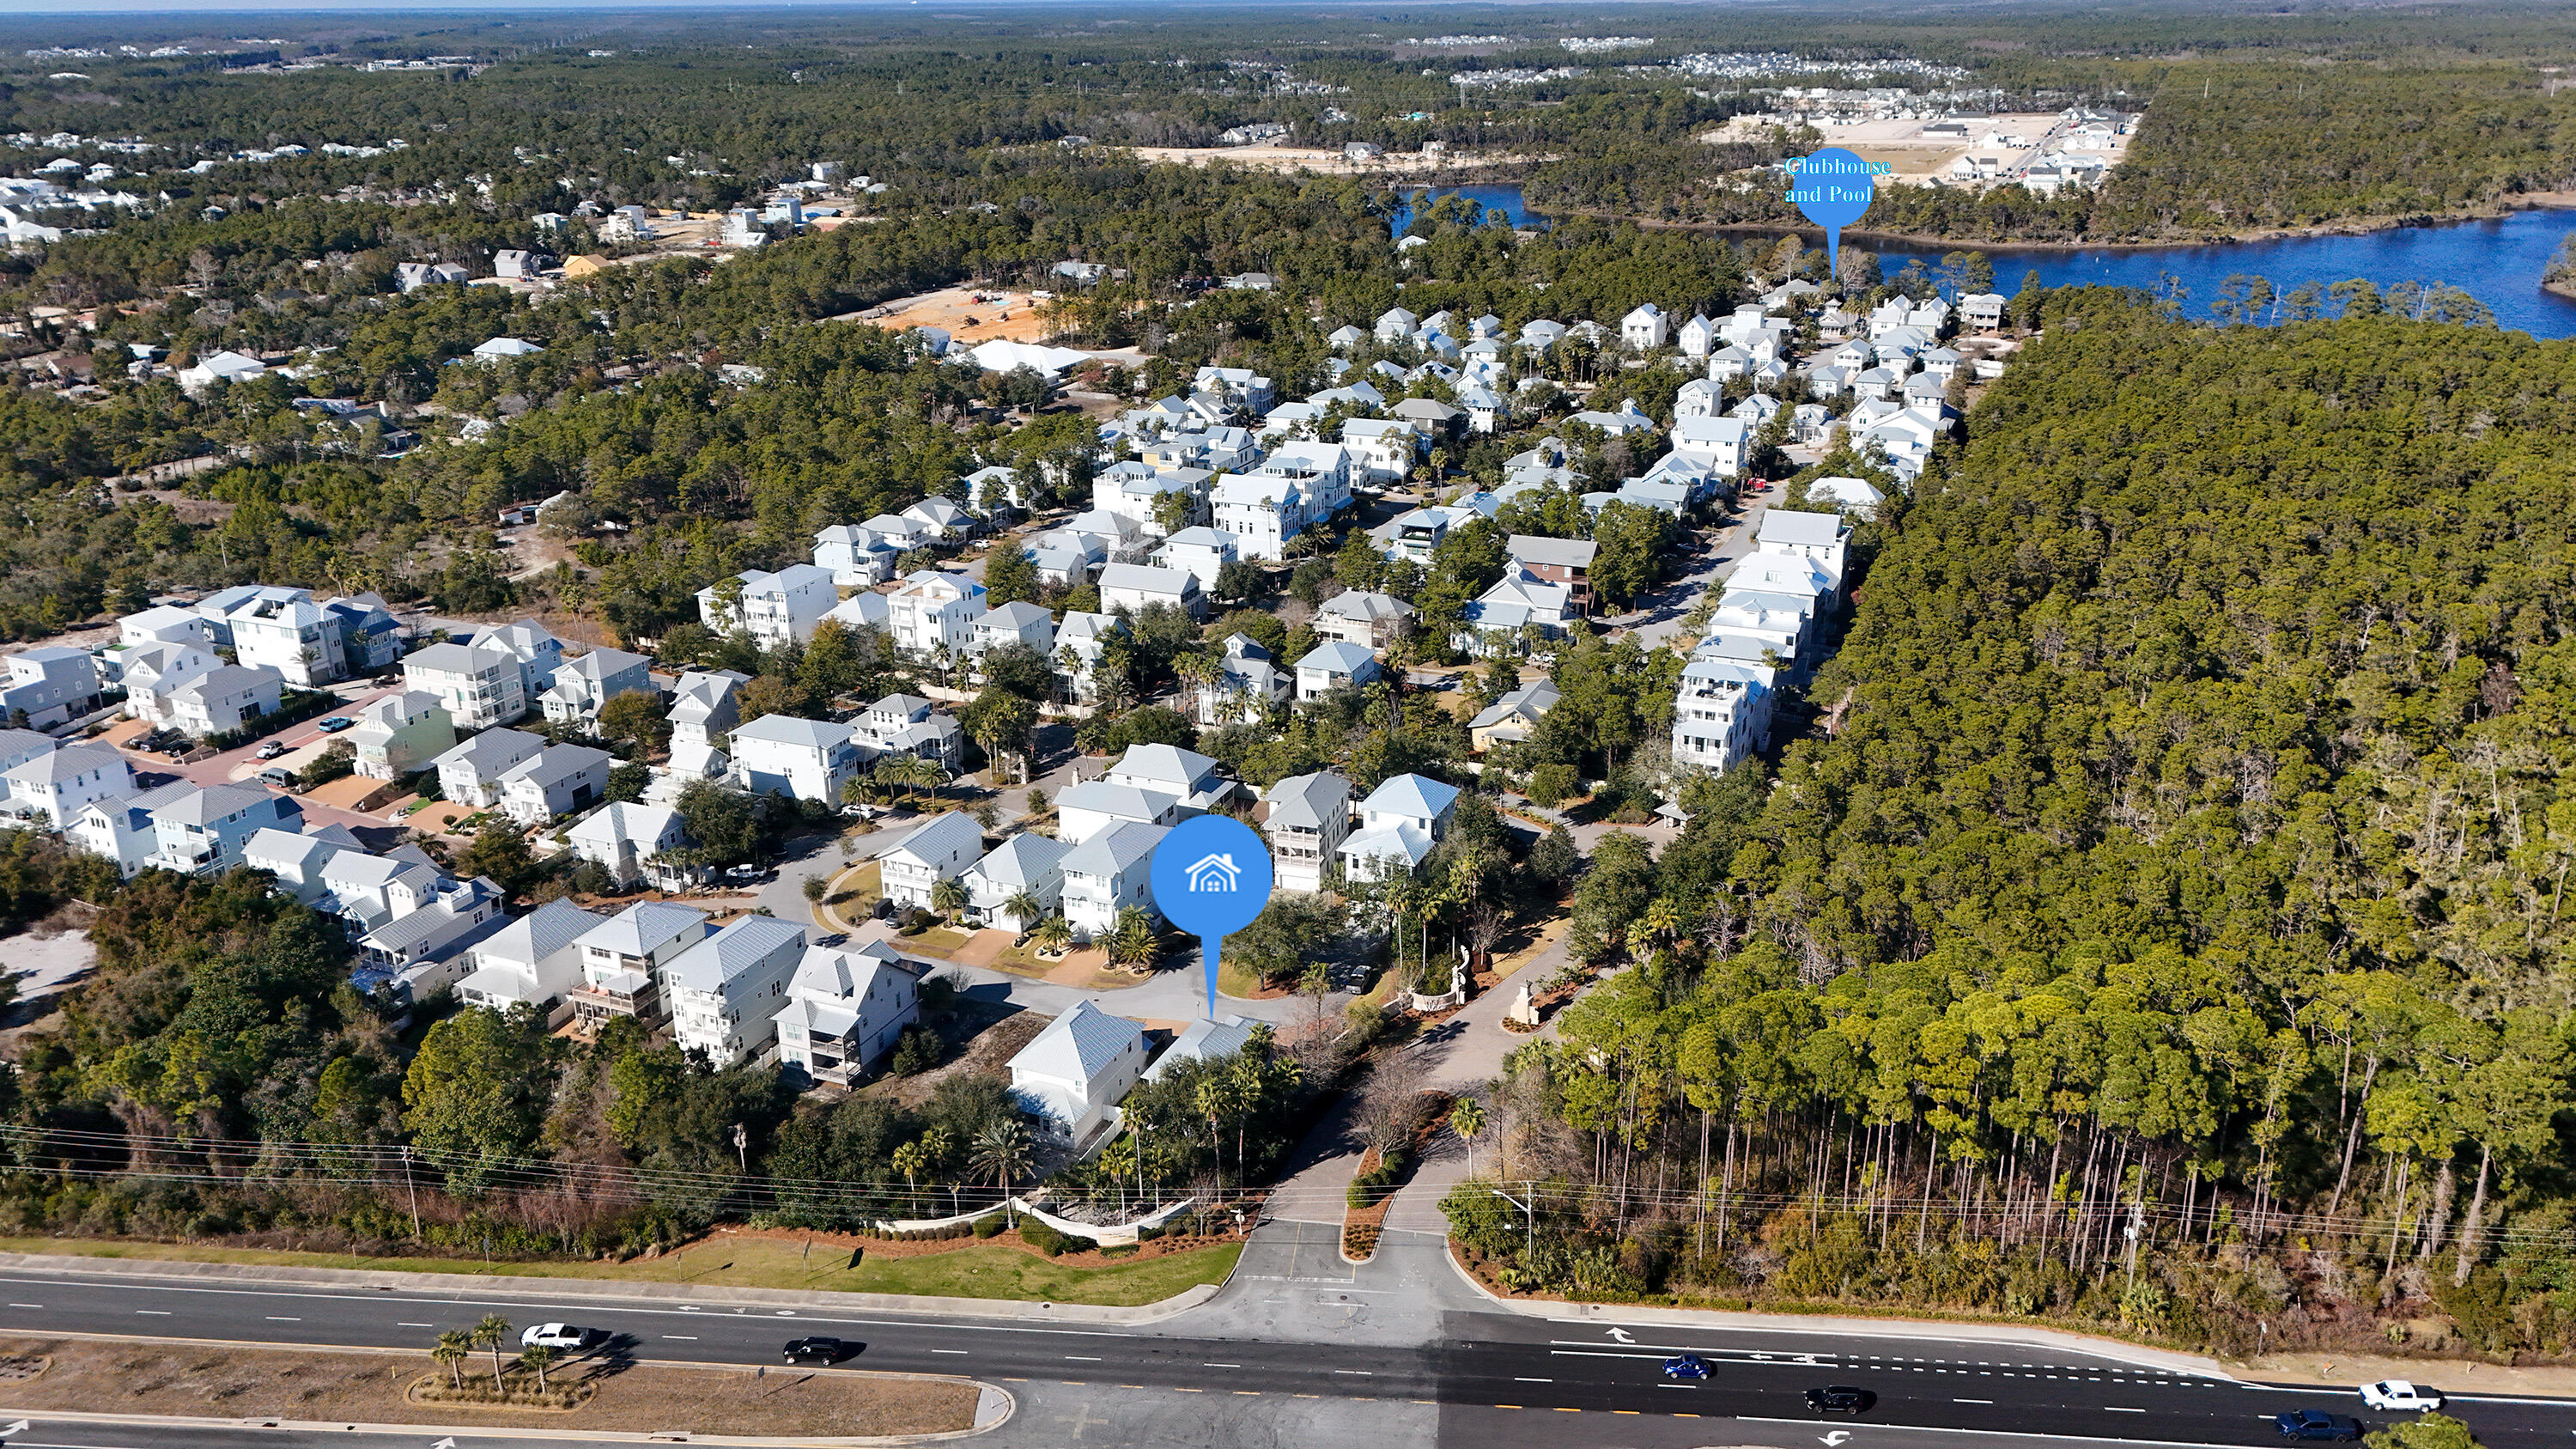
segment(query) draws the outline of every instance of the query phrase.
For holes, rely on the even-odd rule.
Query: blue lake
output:
[[[2222,283],[2232,275],[2264,276],[2282,293],[2312,281],[2321,287],[2359,277],[2383,289],[2398,282],[2447,283],[2470,292],[2493,311],[2500,326],[2551,338],[2576,336],[2576,302],[2540,290],[2540,272],[2565,235],[2576,231],[2576,210],[2533,210],[2497,219],[2389,229],[2357,235],[2310,236],[2255,242],[2153,248],[1987,249],[2000,290],[2009,294],[2034,270],[2044,285],[2103,285],[2155,290],[2161,274],[2172,274],[2189,291],[2184,314],[2205,319]],[[1516,226],[1544,225],[1544,220],[1528,212],[1516,187],[1485,186],[1455,188],[1484,207],[1504,211]],[[1845,244],[1877,253],[1890,274],[1915,255],[1937,263],[1943,248],[1848,238]],[[1412,218],[1409,205],[1394,218],[1398,235]]]

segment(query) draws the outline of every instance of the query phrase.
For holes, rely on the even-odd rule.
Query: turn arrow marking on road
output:
[[[1608,1334],[1616,1341],[1623,1344],[1631,1344],[1635,1341],[1626,1330],[1615,1327],[1607,1329]]]
[[[1851,1438],[1850,1432],[1842,1430],[1836,1430],[1820,1437],[1820,1442],[1826,1445],[1831,1449],[1842,1444]]]

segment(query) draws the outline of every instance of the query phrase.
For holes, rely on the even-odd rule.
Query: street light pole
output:
[[[1534,1259],[1535,1247],[1535,1197],[1533,1185],[1527,1181],[1523,1181],[1524,1194],[1530,1199],[1525,1203],[1515,1199],[1498,1188],[1488,1188],[1494,1195],[1524,1212],[1527,1225],[1527,1254]]]

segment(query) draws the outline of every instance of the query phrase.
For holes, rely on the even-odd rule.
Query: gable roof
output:
[[[729,738],[738,757],[740,743],[747,740],[782,744],[827,751],[847,743],[854,733],[850,725],[828,721],[819,721],[781,714],[763,715],[730,731]]]
[[[1296,662],[1299,669],[1313,668],[1330,672],[1354,674],[1363,666],[1374,662],[1375,657],[1372,651],[1359,645],[1341,641],[1325,641]]]
[[[1798,512],[1774,509],[1766,512],[1757,536],[1758,544],[1778,543],[1806,546],[1830,546],[1842,540],[1845,528],[1841,517],[1836,513]]]
[[[1085,998],[1055,1020],[1008,1062],[1011,1069],[1086,1084],[1110,1068],[1122,1055],[1141,1046],[1144,1033],[1139,1023],[1109,1014]]]
[[[979,859],[983,854],[981,827],[970,816],[951,810],[923,823],[887,852],[885,858],[909,856],[927,865],[953,853]]]
[[[1462,792],[1456,787],[1416,774],[1403,774],[1384,780],[1362,803],[1362,812],[1384,812],[1422,819],[1436,819],[1452,807]]]
[[[1503,723],[1515,717],[1523,717],[1535,720],[1553,707],[1561,697],[1559,691],[1546,681],[1539,681],[1512,691],[1476,715],[1470,725],[1470,729],[1487,729]]]
[[[1117,875],[1145,860],[1169,832],[1169,827],[1132,822],[1120,822],[1079,844],[1065,854],[1059,864],[1066,873],[1105,877]]]
[[[1265,797],[1270,806],[1267,823],[1275,827],[1321,830],[1329,822],[1346,816],[1351,792],[1349,782],[1336,773],[1321,772],[1284,778],[1274,783]]]
[[[573,944],[593,928],[604,923],[605,918],[558,898],[513,921],[479,943],[474,949],[483,966],[503,961],[532,966]]]
[[[1030,833],[1022,833],[1011,837],[974,864],[971,872],[995,886],[1023,886],[1033,884],[1059,867],[1060,860],[1072,848],[1058,841]]]
[[[1157,782],[1168,782],[1185,790],[1190,783],[1203,777],[1216,767],[1217,762],[1208,756],[1163,743],[1140,743],[1129,747],[1105,774],[1111,775],[1134,776]]]
[[[1561,539],[1542,536],[1512,534],[1507,537],[1506,556],[1521,562],[1548,566],[1589,569],[1594,560],[1599,546],[1594,541]]]
[[[585,931],[578,941],[585,949],[596,947],[619,955],[638,956],[646,954],[648,948],[695,929],[702,934],[709,915],[692,907],[665,902],[641,902]]]
[[[753,915],[740,917],[667,962],[662,969],[685,988],[704,992],[719,992],[728,983],[784,945],[805,943],[804,927],[773,917]]]

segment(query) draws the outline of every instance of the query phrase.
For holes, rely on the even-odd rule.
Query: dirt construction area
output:
[[[1382,174],[1418,174],[1455,166],[1494,166],[1520,164],[1547,158],[1513,155],[1480,155],[1389,153],[1354,162],[1337,150],[1290,146],[1254,145],[1235,147],[1133,147],[1139,160],[1204,166],[1218,160],[1234,166],[1294,173],[1303,170],[1325,175]]]
[[[584,1405],[571,1411],[410,1402],[406,1395],[416,1382],[450,1379],[426,1354],[244,1349],[235,1345],[26,1337],[0,1339],[0,1409],[18,1413],[48,1410],[388,1424],[472,1424],[498,1427],[779,1436],[868,1437],[949,1432],[972,1427],[981,1390],[973,1381],[799,1369],[756,1376],[753,1368],[639,1366],[595,1358],[566,1362],[551,1375],[557,1384],[589,1380],[595,1391]],[[480,1352],[461,1365],[464,1376],[490,1382],[490,1355]]]
[[[841,315],[827,320],[868,322],[894,331],[933,326],[948,331],[954,344],[968,346],[995,340],[1038,342],[1049,336],[1050,326],[1041,316],[1041,304],[1028,293],[981,288],[955,287],[895,300],[860,312]]]

